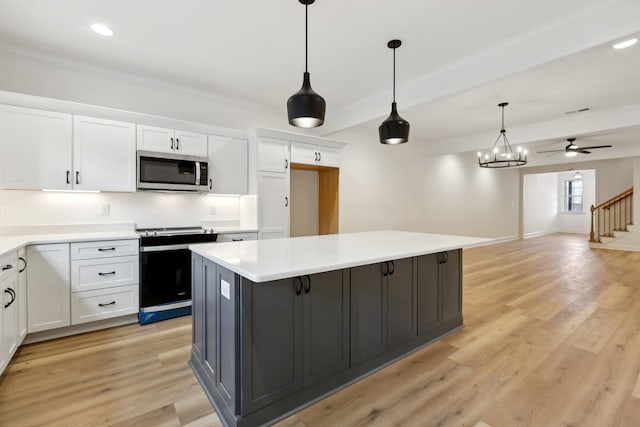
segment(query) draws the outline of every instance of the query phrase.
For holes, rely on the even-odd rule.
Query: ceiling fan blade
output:
[[[546,153],[550,153],[563,152],[566,150],[563,149],[559,150],[549,150],[536,152],[539,154]]]
[[[613,146],[611,145],[602,145],[600,146],[594,146],[580,147],[580,149],[595,149],[606,148],[610,148]]]

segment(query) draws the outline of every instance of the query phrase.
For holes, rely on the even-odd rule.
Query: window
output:
[[[571,180],[564,180],[564,212],[569,213],[583,213],[583,183],[582,179],[573,179]]]

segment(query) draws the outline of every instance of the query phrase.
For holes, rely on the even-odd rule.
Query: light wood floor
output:
[[[464,306],[465,328],[277,424],[281,427],[325,426],[510,426],[640,426],[640,253],[590,250],[584,236],[558,234],[464,251]],[[221,425],[187,365],[190,348],[190,317],[143,326],[133,325],[22,347],[0,380],[0,426],[217,426]]]

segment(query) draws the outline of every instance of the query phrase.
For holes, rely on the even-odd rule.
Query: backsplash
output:
[[[139,228],[189,226],[207,224],[214,227],[218,225],[228,227],[256,228],[256,196],[212,196],[196,194],[145,192],[127,193],[91,193],[0,190],[0,227],[28,226],[57,224],[62,225],[134,223]]]

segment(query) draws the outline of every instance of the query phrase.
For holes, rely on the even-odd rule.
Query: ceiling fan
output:
[[[566,140],[570,143],[563,149],[555,150],[549,150],[537,152],[538,154],[545,153],[557,153],[564,152],[566,157],[575,157],[578,153],[585,154],[590,154],[592,149],[609,148],[613,147],[610,145],[590,146],[584,147],[580,147],[574,143],[576,140],[576,138],[569,138]]]

